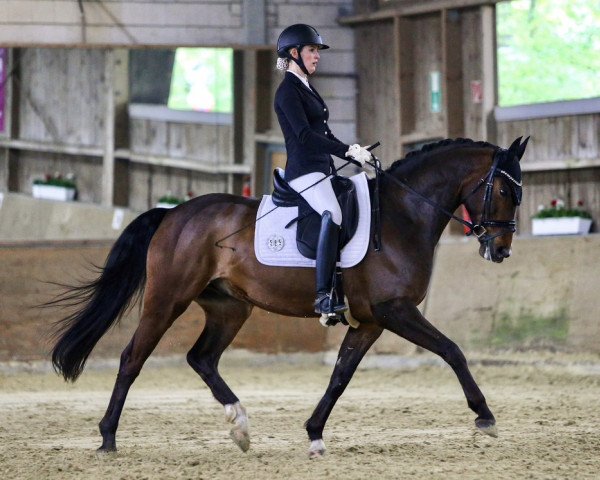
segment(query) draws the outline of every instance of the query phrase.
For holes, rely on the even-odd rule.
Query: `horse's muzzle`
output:
[[[486,260],[491,261],[495,263],[501,263],[504,259],[509,257],[512,252],[510,246],[495,246],[493,241],[489,241],[481,244],[479,250],[480,256]]]

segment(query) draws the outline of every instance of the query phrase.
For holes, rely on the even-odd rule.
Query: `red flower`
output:
[[[577,206],[579,207],[583,207],[584,204],[583,199],[582,201],[581,199],[577,201]]]
[[[554,207],[556,207],[558,203],[558,200],[557,199],[553,199],[551,202],[551,206]]]

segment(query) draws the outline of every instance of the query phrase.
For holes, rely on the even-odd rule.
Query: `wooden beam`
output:
[[[457,48],[457,45],[461,45],[461,24],[460,16],[454,11],[443,10],[442,15],[442,41],[443,77],[444,86],[443,91],[443,100],[445,105],[446,117],[446,135],[448,138],[465,137],[464,114],[463,81],[463,53],[462,48]]]
[[[394,94],[397,101],[397,115],[398,135],[401,135],[403,131],[402,116],[402,66],[401,47],[402,49],[401,40],[401,21],[400,17],[394,17],[393,48],[393,56],[394,60],[396,81],[394,87]],[[400,143],[400,149],[403,147]]]
[[[105,77],[105,89],[104,132],[103,158],[102,177],[102,185],[101,204],[109,207],[113,205],[114,187],[114,180],[115,158],[114,154],[115,146],[115,90],[114,86],[115,76],[115,59],[114,50],[110,49],[105,52],[105,61],[104,65]]]
[[[494,5],[504,0],[437,0],[426,2],[410,2],[410,4],[397,6],[392,8],[386,8],[364,14],[346,16],[338,18],[338,22],[343,25],[350,25],[387,20],[397,16],[408,16],[417,15],[439,11],[445,9],[458,9],[474,7],[485,5]]]
[[[538,161],[530,163],[524,162],[521,163],[521,170],[524,172],[558,171],[573,170],[587,168],[595,168],[600,167],[600,159],[596,158],[586,159],[576,159]]]
[[[240,164],[217,164],[206,162],[200,162],[196,159],[186,158],[179,158],[175,159],[170,157],[135,153],[124,149],[119,149],[114,153],[117,158],[129,159],[131,162],[150,165],[175,168],[213,174],[251,174],[253,169],[252,165]]]
[[[495,6],[486,5],[481,7],[482,56],[481,60],[482,64],[482,86],[483,90],[482,107],[482,138],[492,143],[496,143],[497,130],[494,115],[494,109],[497,104],[497,61],[495,13]]]
[[[39,152],[58,153],[73,155],[77,155],[97,157],[102,157],[104,153],[103,148],[78,145],[61,144],[55,143],[31,141],[12,139],[9,138],[5,139],[0,139],[0,147],[16,150],[35,151]]]

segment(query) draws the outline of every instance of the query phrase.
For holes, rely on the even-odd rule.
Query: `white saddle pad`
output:
[[[270,195],[264,195],[258,210],[254,244],[256,257],[260,263],[271,266],[310,267],[314,267],[316,262],[301,255],[296,247],[296,238],[297,222],[286,229],[285,225],[298,216],[298,207],[275,207]],[[357,230],[355,234],[346,246],[341,250],[341,268],[348,268],[358,264],[364,257],[367,251],[369,243],[371,216],[370,200],[366,173],[362,172],[350,178],[355,184],[359,206],[359,216]]]

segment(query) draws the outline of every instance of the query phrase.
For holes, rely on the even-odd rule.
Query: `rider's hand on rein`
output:
[[[371,154],[367,148],[369,147],[362,147],[358,144],[352,144],[348,150],[345,155],[359,163],[362,168],[368,160],[369,162],[372,158]]]

